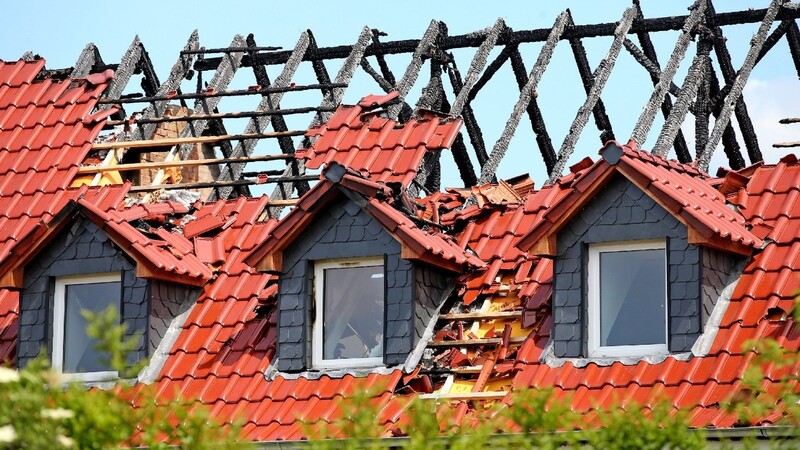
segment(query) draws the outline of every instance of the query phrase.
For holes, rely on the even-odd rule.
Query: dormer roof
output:
[[[331,162],[323,171],[320,182],[305,195],[288,215],[280,221],[268,238],[247,257],[246,262],[252,266],[264,271],[279,271],[282,263],[281,258],[282,250],[310,224],[316,214],[338,197],[345,196],[352,200],[372,217],[402,244],[402,254],[404,258],[428,262],[444,269],[456,271],[485,267],[484,262],[471,252],[459,246],[455,239],[434,228],[424,229],[420,228],[411,217],[399,211],[395,205],[395,193],[385,184],[367,179],[335,162]]]
[[[751,232],[743,215],[727,202],[725,195],[715,187],[713,178],[691,165],[683,164],[636,149],[632,144],[623,145],[613,141],[606,144],[600,151],[602,158],[581,171],[580,175],[568,176],[556,183],[569,183],[568,192],[546,210],[541,219],[518,243],[522,250],[542,255],[554,255],[554,236],[573,215],[587,204],[612,176],[618,174],[628,179],[659,204],[672,214],[689,229],[689,243],[707,246],[734,253],[747,255],[763,245],[763,240]]]

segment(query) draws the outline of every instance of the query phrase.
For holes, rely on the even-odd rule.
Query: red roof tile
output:
[[[462,120],[429,112],[423,112],[419,118],[414,118],[403,124],[382,117],[377,109],[398,97],[394,93],[383,96],[368,96],[354,106],[341,105],[327,123],[308,131],[307,135],[316,139],[309,149],[298,152],[298,156],[307,159],[306,166],[312,169],[318,169],[324,164],[336,162],[375,181],[387,182],[398,182],[407,187],[416,175],[426,153],[450,148],[461,127]]]
[[[68,189],[79,165],[85,157],[102,126],[103,119],[114,110],[91,115],[98,98],[107,85],[108,79],[87,81],[75,80],[56,81],[48,79],[34,82],[35,77],[44,67],[44,60],[0,62],[0,262],[11,255],[19,240],[29,233],[42,221],[48,221],[70,201],[84,195],[84,201],[106,209],[119,205],[125,194],[125,189],[113,188],[102,190]],[[17,330],[18,294],[2,290],[0,294],[0,359],[13,361]]]
[[[419,255],[460,270],[456,302],[465,307],[479,298],[510,298],[523,310],[523,341],[495,365],[485,356],[459,352],[462,364],[485,364],[504,376],[514,388],[552,388],[560,400],[583,412],[617,401],[650,405],[663,399],[690,412],[693,426],[732,426],[736,419],[720,410],[719,403],[739,388],[743,369],[749,361],[742,344],[749,339],[775,337],[787,348],[797,348],[800,339],[793,320],[775,320],[775,307],[789,312],[800,275],[800,174],[796,158],[739,171],[727,181],[713,179],[694,168],[621,145],[617,162],[607,148],[599,162],[583,161],[555,183],[533,191],[529,183],[490,185],[439,193],[405,203],[386,183],[395,182],[408,186],[427,152],[450,147],[460,127],[460,121],[425,113],[402,126],[381,116],[378,109],[395,99],[391,96],[367,96],[357,106],[341,107],[328,123],[308,132],[318,140],[304,154],[311,169],[328,163],[322,178],[283,220],[259,220],[268,204],[268,198],[246,198],[195,205],[195,220],[184,224],[181,234],[160,226],[146,231],[135,224],[163,221],[164,216],[189,214],[189,208],[170,203],[121,207],[126,187],[66,189],[99,131],[101,115],[90,116],[106,77],[91,82],[32,82],[44,62],[0,63],[0,264],[24,250],[24,241],[42,222],[47,223],[72,200],[135,255],[159,270],[198,280],[204,286],[162,368],[160,379],[153,387],[164,402],[179,394],[207,405],[219,421],[243,417],[246,437],[253,440],[299,439],[306,436],[300,421],[306,417],[330,422],[342,414],[336,399],[367,386],[381,386],[375,400],[383,409],[381,431],[387,435],[404,410],[396,390],[405,382],[400,370],[365,377],[270,379],[265,375],[276,355],[275,275],[258,272],[253,265],[297,231],[297,227],[344,189],[365,199],[365,210]],[[719,243],[746,247],[751,254],[708,355],[683,361],[670,356],[664,362],[577,366],[569,361],[558,368],[540,361],[551,332],[552,261],[525,251],[611,170],[634,181],[688,225]],[[14,360],[19,306],[17,293],[0,289],[0,361]],[[468,424],[468,403],[456,403],[456,419]],[[400,211],[399,204],[420,208],[415,214]],[[476,195],[477,204],[461,209],[470,195]],[[767,378],[777,378],[781,372],[767,367]],[[765,239],[748,230],[762,225]],[[726,198],[737,205],[739,213],[726,204]]]

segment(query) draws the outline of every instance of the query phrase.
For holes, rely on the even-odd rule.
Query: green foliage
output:
[[[619,408],[609,408],[600,415],[600,424],[597,429],[586,433],[587,442],[592,448],[601,449],[624,450],[700,449],[706,448],[706,440],[703,432],[690,430],[685,413],[680,411],[675,411],[668,403],[659,403],[650,410],[637,406],[632,406],[625,409]]]
[[[456,410],[447,400],[393,398],[405,412],[397,424],[387,424],[380,414],[386,403],[377,400],[386,388],[362,389],[356,387],[353,394],[339,400],[340,417],[333,422],[305,420],[305,433],[312,438],[310,448],[319,450],[404,448],[414,450],[474,450],[487,446],[497,449],[533,448],[542,449],[572,448],[617,449],[701,449],[706,447],[706,433],[689,428],[686,414],[666,403],[648,407],[626,404],[625,408],[608,407],[594,411],[592,424],[587,426],[586,417],[571,411],[569,399],[554,400],[551,390],[543,389],[514,391],[510,403],[484,408],[479,406],[458,418],[454,417]],[[111,390],[89,389],[79,383],[66,383],[40,358],[19,371],[0,366],[0,448],[54,448],[102,449],[138,445],[154,448],[228,449],[237,448],[238,424],[217,424],[204,407],[190,401],[155,399],[153,389],[139,389],[120,381]],[[788,350],[774,340],[766,339],[744,344],[753,355],[741,381],[741,388],[720,406],[738,418],[740,425],[758,424],[765,416],[796,429],[800,424],[797,368],[800,363],[797,352]],[[110,366],[125,377],[131,377],[142,368],[127,365],[126,357],[138,344],[140,337],[127,337],[115,311],[106,311],[97,315],[85,314],[90,323],[89,334],[100,341],[100,350],[108,353]],[[400,442],[384,439],[390,432],[408,437]],[[776,418],[776,406],[783,414]],[[790,447],[795,441],[782,441]],[[772,382],[765,382],[766,373]],[[133,398],[137,407],[130,407]]]
[[[224,427],[211,420],[207,410],[188,401],[156,402],[153,389],[139,389],[120,380],[112,389],[87,389],[83,383],[65,383],[60,375],[51,371],[45,358],[41,356],[19,371],[0,366],[0,448],[57,449],[61,448],[102,449],[142,445],[154,448],[166,448],[170,445],[183,449],[227,449],[236,447],[237,426],[230,424]],[[138,345],[139,337],[125,338],[125,328],[119,325],[119,315],[113,308],[96,315],[85,314],[90,323],[88,334],[100,342],[97,350],[108,353],[111,367],[124,376],[134,376],[142,366],[129,367],[126,362],[126,355]],[[133,409],[131,401],[135,396],[137,407]]]

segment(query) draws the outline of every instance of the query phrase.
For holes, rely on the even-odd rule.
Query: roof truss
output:
[[[659,109],[666,119],[652,152],[665,156],[674,148],[677,159],[685,163],[696,159],[705,171],[720,141],[732,168],[737,169],[763,159],[742,91],[752,69],[781,39],[787,40],[793,62],[800,75],[800,32],[795,21],[800,10],[784,0],[772,0],[768,8],[717,14],[710,0],[697,0],[686,16],[644,18],[636,0],[617,23],[575,24],[568,10],[561,14],[550,28],[514,31],[500,19],[484,30],[462,35],[448,35],[445,23],[433,20],[419,40],[383,41],[383,32],[365,27],[352,45],[319,47],[310,30],[303,32],[292,50],[258,46],[254,36],[236,36],[227,48],[203,48],[196,31],[190,36],[165,80],[160,82],[144,45],[137,36],[117,64],[106,64],[94,44],[87,45],[68,74],[79,77],[111,68],[118,74],[100,101],[99,108],[120,107],[120,112],[109,120],[109,126],[126,127],[126,141],[150,141],[158,124],[183,121],[187,124],[178,137],[184,140],[170,147],[165,162],[179,166],[190,154],[196,142],[217,135],[220,155],[208,161],[215,180],[203,185],[214,188],[211,199],[247,195],[253,183],[276,183],[270,198],[287,201],[309,190],[309,179],[302,162],[291,158],[295,150],[310,145],[309,139],[287,125],[289,116],[310,115],[310,127],[323,123],[338,106],[359,67],[384,91],[399,90],[401,101],[389,106],[387,114],[403,122],[412,116],[412,104],[463,117],[465,136],[457,137],[451,152],[465,187],[492,181],[523,116],[527,112],[541,158],[531,155],[531,162],[545,165],[550,183],[562,174],[589,119],[593,116],[601,142],[616,137],[600,95],[623,47],[649,75],[654,87],[629,138],[640,145],[648,137]],[[547,114],[536,100],[536,89],[556,47],[563,39],[569,43],[586,97],[557,152],[546,127]],[[504,65],[510,65],[520,94],[501,133],[487,152],[486,137],[471,104]],[[754,22],[761,25],[742,67],[734,67],[722,32],[725,26]],[[426,158],[411,190],[439,190],[441,163],[438,154]],[[670,57],[662,68],[650,37],[655,33],[681,30]],[[613,37],[608,53],[593,71],[590,66],[583,41],[602,36]],[[219,102],[225,97],[259,97],[258,105],[249,110],[219,112]],[[317,106],[281,108],[284,96],[308,91],[320,93]],[[277,145],[272,169],[247,170],[252,163],[265,164],[257,146],[264,139],[274,139]],[[691,153],[679,128],[690,111],[696,118],[695,150]],[[452,49],[476,48],[465,75],[461,75]],[[543,42],[538,58],[527,68],[520,45]],[[254,83],[249,89],[228,89],[237,72],[251,72]],[[427,67],[431,68],[422,97],[413,103],[407,97]],[[294,81],[303,65],[311,65],[317,84],[297,85]],[[675,79],[679,66],[693,46],[695,53],[686,78]],[[148,186],[139,186],[140,192],[164,187],[166,163]],[[165,114],[168,103],[179,103],[190,111],[190,116],[176,117]],[[244,118],[248,121],[243,133],[227,133],[227,122]],[[387,55],[410,54],[408,64],[393,67]],[[124,150],[111,152],[103,164],[114,164],[125,159]],[[141,74],[141,93],[129,94],[134,74]],[[748,158],[742,154],[731,119],[734,115]],[[267,72],[271,66],[281,66],[280,74],[272,81]],[[334,79],[329,74],[330,64],[340,64]],[[194,77],[196,87],[190,91],[185,85]],[[141,113],[124,113],[140,106]],[[101,168],[94,179],[101,182]],[[278,214],[280,207],[274,207],[270,214]],[[500,51],[490,60],[493,49]]]

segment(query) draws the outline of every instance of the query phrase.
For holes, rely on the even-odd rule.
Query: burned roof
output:
[[[549,29],[512,31],[502,22],[470,36],[447,36],[443,23],[435,21],[418,42],[381,42],[376,31],[365,28],[354,46],[319,48],[308,31],[291,51],[266,50],[238,35],[227,49],[201,49],[194,33],[166,81],[160,84],[138,39],[111,74],[90,45],[68,76],[44,69],[44,59],[0,63],[0,263],[5,286],[14,286],[14,266],[32,255],[48,230],[78,205],[159,276],[188,278],[202,289],[159,365],[152,387],[165,402],[177,395],[205,404],[219,421],[245,417],[244,437],[259,441],[305,438],[302,420],[311,416],[329,422],[342,415],[336,400],[356,390],[375,386],[383,436],[395,433],[408,396],[431,395],[450,405],[460,419],[480,402],[508,400],[511,390],[549,387],[575,411],[591,414],[591,409],[617,402],[650,405],[661,399],[689,412],[692,426],[731,427],[737,419],[719,408],[721,400],[737,390],[751,354],[742,346],[747,340],[774,337],[786,348],[796,351],[800,338],[789,312],[800,284],[798,159],[790,154],[775,164],[764,164],[741,94],[750,69],[783,37],[796,50],[798,9],[773,0],[768,8],[716,15],[710,2],[700,0],[686,16],[644,20],[636,3],[617,24],[575,25],[567,11]],[[629,363],[553,362],[545,356],[553,328],[553,260],[532,250],[568,206],[591,200],[593,185],[618,172],[631,179],[718,247],[746,256],[741,275],[702,353]],[[261,272],[255,263],[282,240],[329,188],[356,191],[369,213],[434,262],[448,261],[458,270],[453,292],[432,321],[418,364],[411,368],[393,367],[364,376],[331,374],[307,377],[276,373],[278,280],[275,272]],[[599,95],[622,47],[636,57],[657,85],[627,144],[609,143],[600,159],[578,161],[563,174],[583,127],[593,114],[604,143],[615,137]],[[569,40],[588,95],[558,153],[552,146],[534,92],[556,44]],[[470,103],[495,72],[510,60],[521,92],[499,141],[488,151]],[[498,180],[496,169],[524,112],[528,113],[549,178],[539,189],[528,177]],[[0,359],[14,361],[19,323],[19,291],[5,287],[0,290]],[[745,22],[762,24],[742,68],[734,71],[720,27]],[[340,105],[344,89],[360,66],[390,94],[366,96],[358,105]],[[597,35],[614,36],[608,56],[592,74],[580,41]],[[681,30],[672,56],[661,71],[648,35],[663,30]],[[323,93],[319,107],[279,109],[283,94],[304,91]],[[452,154],[465,186],[441,191],[441,156]],[[687,149],[679,127],[690,109],[704,128],[696,142],[696,158]],[[435,68],[417,109],[410,106],[406,97],[425,63]],[[248,112],[219,112],[220,98],[258,96],[260,106]],[[478,50],[464,79],[446,49],[477,46]],[[394,78],[383,57],[390,52],[411,53],[412,60],[402,79]],[[672,87],[677,67],[694,36],[698,52],[681,86]],[[163,201],[164,191],[210,188],[206,201]],[[660,108],[667,119],[651,152],[639,149]],[[243,90],[228,89],[234,71],[251,66],[258,84]],[[215,72],[208,85],[184,92],[180,85],[191,70]],[[525,69],[518,45],[529,42],[544,42],[530,75]],[[313,65],[319,84],[293,85],[292,76],[303,61]],[[720,140],[732,169],[708,175],[710,159]],[[180,183],[187,166],[216,166],[211,178]],[[715,49],[725,86],[715,88],[706,58]],[[122,95],[135,71],[144,74],[144,96]],[[292,131],[283,119],[294,114],[311,114],[310,126]],[[263,156],[254,151],[259,141],[274,139],[281,151]],[[278,184],[272,196],[253,197],[249,187],[265,183]],[[224,121],[241,117],[248,121],[243,133],[228,134]],[[747,148],[748,166],[732,131],[734,114]],[[447,73],[456,93],[451,102],[446,97],[440,74]],[[337,58],[345,60],[333,80],[323,64]],[[283,64],[282,74],[271,83],[264,65]],[[205,143],[219,146],[215,158],[200,158]],[[134,183],[133,171],[151,171],[150,182]],[[281,167],[246,171],[252,164],[277,161]],[[333,183],[326,171],[342,167],[342,177]],[[124,108],[140,103],[149,105],[129,116]],[[768,369],[764,383],[777,382],[776,369]],[[768,425],[777,419],[772,413],[754,422]],[[499,45],[503,50],[489,63],[488,52]],[[163,154],[157,161],[142,158],[144,152]],[[381,72],[373,69],[366,57],[376,58]],[[637,34],[639,47],[627,38]],[[296,207],[283,217],[280,209]],[[322,176],[305,172],[320,168]]]

